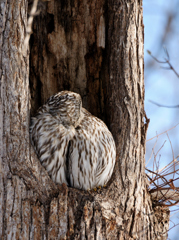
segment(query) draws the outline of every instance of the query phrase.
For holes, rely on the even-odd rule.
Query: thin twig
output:
[[[163,171],[171,165],[172,163],[177,162],[178,165],[179,163],[177,160],[178,157],[179,159],[179,155],[167,165],[161,169],[160,168],[159,173],[163,173],[161,172]]]
[[[155,174],[155,175],[159,176],[159,178],[164,180],[166,183],[167,185],[168,182],[166,178],[165,180],[165,177],[159,174],[158,173],[146,168],[146,170],[150,172],[151,173]],[[152,179],[151,183],[155,183],[153,182],[157,179]],[[158,186],[158,185],[157,184],[157,186]]]
[[[159,134],[158,134],[155,136],[145,141],[147,142],[163,134],[168,132],[169,131],[173,129],[177,126],[179,125],[179,123],[177,124],[173,127]]]
[[[152,157],[153,154],[154,156],[154,150],[156,146],[158,139],[158,135],[154,145],[152,149],[152,151],[150,155],[149,159],[146,164],[146,167],[150,161]]]
[[[179,105],[170,106],[166,105],[163,105],[156,102],[152,100],[149,100],[149,103],[150,101],[153,105],[154,104],[159,107],[170,108],[179,108]]]
[[[169,68],[166,68],[173,71],[178,78],[179,78],[179,75],[174,68],[170,62],[170,60],[168,52],[166,48],[164,46],[164,50],[167,57],[163,59],[166,61],[161,61],[157,59],[157,58],[152,55],[151,51],[147,50],[148,54],[157,62],[161,64],[168,64]]]
[[[169,137],[168,133],[166,133],[169,141],[170,142],[170,146],[171,146],[173,161],[175,159],[174,154],[174,152],[171,141]],[[173,180],[175,176],[175,162],[173,162],[174,171],[173,176]]]

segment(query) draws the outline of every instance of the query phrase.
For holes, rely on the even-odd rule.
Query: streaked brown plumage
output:
[[[99,119],[95,117],[82,107],[82,103],[80,95],[76,93],[67,91],[62,91],[55,95],[50,97],[46,104],[39,109],[36,116],[31,119],[30,134],[32,144],[42,164],[46,169],[54,181],[60,184],[65,183],[72,187],[74,187],[87,190],[96,187],[105,185],[111,177],[115,163],[116,153],[115,144],[112,135],[105,124]]]

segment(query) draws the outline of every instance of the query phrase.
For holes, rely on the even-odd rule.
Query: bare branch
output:
[[[166,133],[169,141],[170,143],[171,148],[172,152],[173,160],[173,165],[174,169],[173,178],[174,180],[175,175],[176,170],[177,171],[175,167],[175,162],[174,161],[175,157],[174,156],[174,152],[170,138],[168,134],[169,133]]]
[[[179,105],[169,106],[160,104],[151,100],[148,101],[150,102],[158,106],[158,107],[171,108],[179,108]]]
[[[169,67],[167,68],[163,68],[165,69],[172,70],[179,79],[179,75],[176,71],[172,65],[170,61],[169,54],[166,48],[167,47],[164,47],[164,51],[166,55],[166,58],[163,59],[166,61],[161,61],[157,59],[157,58],[152,55],[151,51],[147,50],[148,54],[157,62],[163,64],[168,64]]]
[[[152,157],[153,154],[154,156],[154,150],[156,146],[158,140],[158,136],[156,136],[157,138],[154,145],[152,149],[152,151],[150,155],[149,159],[146,164],[146,167],[150,161]],[[146,140],[146,142],[147,142],[147,141]]]
[[[151,191],[150,194],[151,192],[152,199],[159,200],[163,199],[163,200],[167,201],[166,200],[168,201],[169,199],[173,201],[175,201],[175,206],[177,201],[178,203],[179,201],[179,192],[177,192],[170,188],[165,188],[158,190],[156,188],[156,191]]]
[[[155,136],[145,141],[147,142],[163,134],[168,132],[169,131],[173,129],[179,125],[179,123],[177,124],[173,127],[159,134],[158,134]]]
[[[147,52],[155,61],[159,63],[164,64],[167,62],[165,61],[161,61],[157,59],[157,58],[152,55],[151,51],[147,50]]]
[[[164,172],[164,170],[170,168],[170,164],[173,168],[173,163],[177,164],[175,163],[179,164],[179,162],[177,160],[179,157],[178,155],[174,160],[173,160],[167,165],[163,168],[159,170],[159,174],[160,173]]]

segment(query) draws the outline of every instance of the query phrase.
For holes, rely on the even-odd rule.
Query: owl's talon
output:
[[[92,189],[95,191],[97,191],[97,190],[102,188],[102,186],[98,186]]]

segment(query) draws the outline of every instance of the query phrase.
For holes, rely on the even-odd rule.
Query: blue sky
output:
[[[145,35],[144,48],[145,78],[145,108],[148,118],[150,118],[150,123],[147,136],[147,140],[155,136],[155,135],[163,132],[173,127],[179,123],[179,108],[165,108],[159,107],[148,101],[151,100],[164,105],[179,105],[179,80],[173,71],[161,68],[168,65],[162,65],[152,60],[151,56],[147,54],[147,50],[150,50],[154,56],[161,60],[163,60],[166,56],[163,49],[164,45],[166,47],[169,53],[171,63],[177,72],[179,72],[179,46],[178,48],[179,40],[179,1],[177,0],[164,1],[160,0],[143,0],[144,20],[144,31]],[[173,159],[173,155],[176,157],[179,153],[179,125],[171,131],[168,131],[168,137],[165,133],[159,137],[156,144],[154,152],[157,153],[160,148],[161,148],[157,156],[157,160],[159,163],[159,168],[161,168],[167,164]],[[151,153],[156,141],[156,138],[147,142],[146,149],[146,163],[150,157]],[[178,226],[169,231],[169,239],[176,240],[178,239],[179,226]],[[175,224],[179,224],[179,212],[170,218]],[[147,167],[153,170],[153,156],[147,166]],[[168,19],[170,19],[171,25],[168,24]],[[175,206],[172,210],[177,208]],[[170,226],[173,226],[171,222]]]

